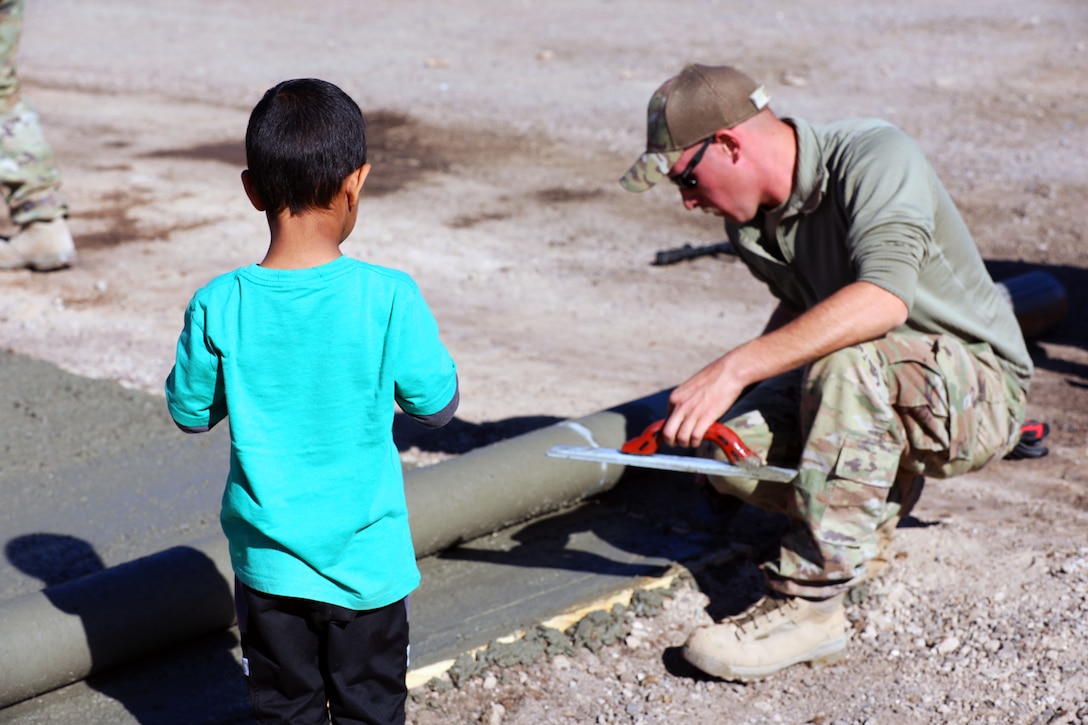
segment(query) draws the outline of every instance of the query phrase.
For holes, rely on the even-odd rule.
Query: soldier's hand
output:
[[[696,447],[701,443],[706,430],[722,416],[735,401],[744,388],[743,382],[731,375],[725,357],[711,363],[675,389],[670,395],[668,413],[662,431],[662,437],[666,443],[673,446]]]

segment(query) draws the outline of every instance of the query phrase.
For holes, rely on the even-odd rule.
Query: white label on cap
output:
[[[770,96],[766,91],[764,86],[760,85],[749,97],[756,109],[761,110],[767,106],[770,100]]]
[[[671,166],[668,156],[659,152],[651,152],[645,154],[647,160],[653,163],[661,174],[667,176]]]

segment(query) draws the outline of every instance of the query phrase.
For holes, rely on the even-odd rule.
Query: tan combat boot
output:
[[[700,670],[726,680],[746,682],[763,679],[791,665],[806,662],[816,666],[832,663],[845,657],[847,638],[847,624],[842,595],[821,601],[810,601],[802,598],[768,595],[740,615],[695,630],[688,639],[683,651],[685,659]]]
[[[5,241],[0,240],[0,269],[15,269],[27,267],[39,271],[46,271],[69,266],[75,262],[77,255],[73,240],[63,217],[59,217],[53,220],[33,222],[21,228],[19,232],[9,240]]]

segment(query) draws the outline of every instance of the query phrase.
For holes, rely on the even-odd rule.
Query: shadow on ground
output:
[[[453,454],[462,454],[478,448],[512,438],[562,421],[562,418],[551,416],[525,416],[481,423],[472,423],[456,417],[445,426],[437,429],[429,429],[422,426],[405,414],[397,413],[394,418],[393,434],[398,450],[404,451],[415,446],[423,451]]]
[[[1088,350],[1088,317],[1081,312],[1088,308],[1088,269],[1067,265],[1044,265],[1012,261],[991,260],[985,263],[992,277],[997,281],[1007,283],[1011,289],[1016,289],[1016,279],[1030,279],[1024,276],[1033,273],[1043,273],[1050,276],[1060,284],[1061,290],[1043,285],[1029,285],[1025,304],[1045,305],[1052,302],[1057,294],[1063,293],[1065,298],[1065,315],[1049,324],[1039,323],[1046,328],[1038,335],[1029,335],[1029,349],[1037,367],[1061,374],[1074,376],[1080,380],[1069,380],[1070,384],[1082,386],[1088,383],[1088,366],[1070,361],[1051,358],[1037,342],[1046,342]],[[1021,306],[1017,305],[1017,313],[1021,314]]]
[[[135,721],[147,725],[185,725],[204,722],[245,722],[250,716],[250,705],[241,668],[232,653],[237,644],[237,638],[226,630],[101,672],[84,680],[88,687],[121,704]],[[113,658],[116,628],[112,621],[97,621],[90,615],[81,598],[87,592],[63,586],[106,571],[101,559],[90,544],[76,537],[46,533],[17,536],[6,543],[5,553],[11,564],[24,573],[41,580],[44,586],[43,593],[56,608],[82,618],[93,665],[101,658]],[[201,553],[193,551],[190,557],[206,559]]]

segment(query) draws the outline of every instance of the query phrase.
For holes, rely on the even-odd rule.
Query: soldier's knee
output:
[[[853,345],[830,353],[811,364],[809,378],[829,377],[843,374],[872,365],[872,354],[862,345]]]

